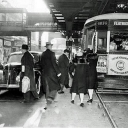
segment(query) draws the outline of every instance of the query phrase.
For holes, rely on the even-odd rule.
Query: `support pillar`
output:
[[[70,52],[70,59],[72,59],[72,46],[73,42],[72,35],[72,31],[73,21],[66,21],[66,45],[68,50],[69,48]]]
[[[40,51],[41,49],[41,40],[42,32],[39,32],[39,40],[38,44],[39,42],[38,47]]]
[[[27,44],[29,48],[30,51],[31,49],[31,32],[30,31],[26,32],[28,33],[27,40]]]
[[[27,43],[28,43],[29,50],[31,50],[31,36],[29,36],[27,37],[28,41]]]
[[[72,33],[73,21],[66,21],[66,36],[70,37],[71,35],[72,37]]]

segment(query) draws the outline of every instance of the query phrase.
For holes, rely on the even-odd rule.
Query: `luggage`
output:
[[[29,91],[30,89],[30,79],[26,76],[24,76],[22,80],[22,92],[25,93]]]

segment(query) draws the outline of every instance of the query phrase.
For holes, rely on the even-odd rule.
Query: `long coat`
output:
[[[24,76],[27,76],[30,80],[30,91],[36,91],[35,81],[34,76],[34,60],[32,59],[34,59],[30,52],[27,51],[27,53],[26,51],[21,59],[21,66],[24,65],[25,67],[25,72],[21,74],[23,74],[22,78]],[[22,85],[21,87],[20,85],[20,91],[22,89]],[[21,83],[19,84],[21,85]]]
[[[85,61],[84,63],[84,59],[82,59],[82,63],[78,63],[77,61],[75,68],[75,73],[73,79],[72,87],[71,88],[71,92],[74,93],[78,93],[76,94],[82,93],[86,94],[87,93],[88,85],[88,65]]]
[[[59,67],[61,74],[61,83],[64,85],[68,85],[69,83],[69,74],[68,76],[69,68],[69,61],[68,57],[64,54],[63,54],[59,57],[58,62]]]
[[[97,87],[97,73],[96,69],[98,58],[97,54],[91,53],[93,54],[88,54],[87,57],[89,63],[89,67],[88,70],[89,70],[88,75],[88,89],[96,89]]]
[[[57,74],[58,74],[60,73],[59,68],[56,62],[55,53],[51,51],[48,49],[46,51],[42,53],[41,60],[42,76],[43,82],[44,92],[46,92],[46,86],[50,87],[49,88],[49,91],[58,90],[60,89],[59,78],[58,80]]]

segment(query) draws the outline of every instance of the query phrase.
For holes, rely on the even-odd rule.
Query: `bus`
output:
[[[82,39],[82,46],[83,50],[89,48],[93,50],[93,52],[98,54],[97,70],[98,76],[98,92],[105,93],[111,92],[114,93],[123,93],[123,94],[128,92],[128,14],[126,13],[107,13],[109,14],[104,14],[100,15],[87,19],[84,25]]]

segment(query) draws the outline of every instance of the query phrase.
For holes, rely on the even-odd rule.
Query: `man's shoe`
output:
[[[49,98],[47,99],[47,103],[48,105],[52,104],[53,100]]]
[[[47,107],[44,107],[45,110],[47,110]]]
[[[20,103],[30,103],[30,101],[20,101]]]
[[[39,100],[41,98],[39,97],[35,98],[33,99],[35,100]]]
[[[80,106],[83,107],[84,107],[84,103],[81,103]]]
[[[72,100],[71,103],[74,104],[74,100]]]
[[[58,94],[63,94],[65,92],[63,91],[59,91]]]
[[[86,102],[90,104],[91,104],[93,100],[94,99],[90,99]]]

